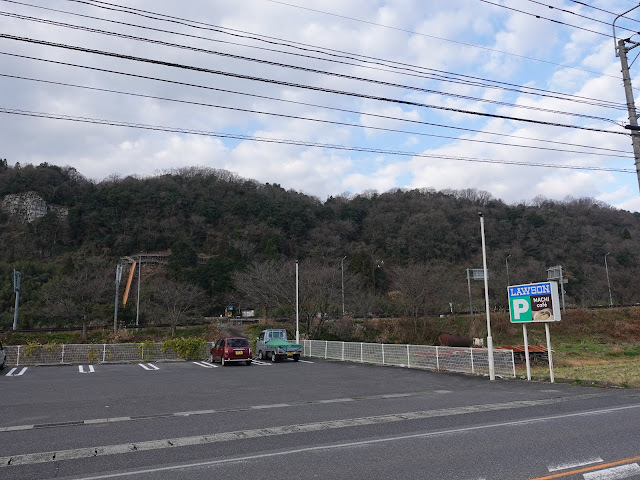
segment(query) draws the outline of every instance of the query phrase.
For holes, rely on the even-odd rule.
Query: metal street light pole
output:
[[[139,317],[140,297],[141,275],[141,254],[139,254],[138,271],[138,281],[137,296],[136,317],[136,326],[139,326]]]
[[[506,266],[507,285],[508,286],[510,286],[509,274],[509,270],[508,259],[511,255],[510,253],[506,258],[505,260]]]
[[[122,265],[118,264],[117,266],[115,282],[115,296],[114,319],[114,333],[117,332],[118,310],[118,304],[119,288],[121,279],[122,269]]]
[[[345,301],[344,280],[344,260],[348,257],[345,255],[341,260],[341,274],[342,294],[342,315],[344,318],[345,314]]]
[[[299,265],[298,260],[295,260],[296,270],[296,344],[299,344]]]
[[[607,279],[609,296],[610,302],[610,306],[611,308],[613,304],[612,299],[611,289],[609,275],[608,269],[607,256],[611,253],[609,252],[604,256],[605,266]]]
[[[495,374],[493,350],[493,343],[491,331],[490,312],[489,300],[488,277],[486,254],[486,248],[484,226],[484,220],[482,212],[479,212],[481,228],[482,247],[483,257],[484,280],[485,292],[485,306],[487,322],[487,338],[489,373],[490,380],[495,380]]]

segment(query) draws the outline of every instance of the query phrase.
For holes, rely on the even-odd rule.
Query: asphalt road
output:
[[[600,389],[566,385],[483,378],[418,370],[308,359],[300,362],[262,363],[213,368],[205,363],[179,362],[174,363],[8,368],[0,373],[0,479],[91,478],[174,479],[246,478],[399,479],[566,479],[605,480],[640,477],[640,391]]]

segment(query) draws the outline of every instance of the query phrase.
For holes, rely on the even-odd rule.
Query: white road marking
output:
[[[316,403],[325,403],[327,404],[332,403],[351,402],[355,401],[355,399],[351,398],[343,398],[339,399],[335,399],[321,400]]]
[[[300,359],[299,362],[307,363],[311,363],[311,364],[315,362]]]
[[[147,363],[146,365],[142,363],[137,364],[146,370],[159,370],[159,367],[156,366],[150,363]]]
[[[575,468],[592,464],[600,463],[604,460],[598,457],[594,458],[588,459],[580,461],[573,461],[555,465],[548,465],[548,472],[554,472],[562,470]]]
[[[193,364],[206,368],[217,368],[217,366],[203,361],[202,362],[198,362],[194,361]]]
[[[4,376],[20,376],[24,374],[27,371],[28,367],[23,367],[21,371],[19,373],[13,374],[19,369],[17,368],[13,368]]]
[[[132,421],[131,417],[111,417],[113,418],[98,419],[84,420],[83,423],[91,425],[92,424],[114,423],[117,422]]]
[[[84,369],[83,365],[79,365],[79,373],[94,373],[95,372],[94,367],[93,365],[89,365],[88,368],[89,369],[88,372],[85,372]]]
[[[218,366],[219,365],[214,365],[213,363],[206,361],[201,361],[201,363],[207,365],[211,367],[217,368]]]
[[[504,410],[543,405],[555,404],[570,400],[600,396],[599,394],[586,394],[573,397],[564,397],[552,399],[509,402],[494,404],[485,404],[397,414],[356,418],[303,424],[270,427],[266,428],[183,437],[110,445],[0,457],[0,468],[11,466],[53,462],[145,451],[158,450],[169,448],[210,444],[244,439],[279,436],[297,433],[304,433],[380,424],[492,411]],[[411,439],[434,437],[496,428],[520,426],[527,424],[546,422],[560,419],[604,414],[621,411],[640,408],[640,404],[621,407],[557,415],[466,427],[364,441],[284,452],[282,454],[306,451],[357,446]],[[111,476],[131,475],[135,473],[115,474]],[[202,465],[216,464],[207,462]],[[105,476],[96,478],[111,478]]]
[[[262,366],[267,365],[271,365],[271,363],[268,363],[253,359],[252,362],[254,364],[260,365]]]
[[[583,474],[584,480],[617,480],[639,475],[640,473],[640,466],[636,462],[631,464],[608,468],[603,470],[591,472]]]
[[[287,407],[291,405],[283,403],[281,404],[261,405],[249,407],[252,409],[263,409],[278,408]]]
[[[8,376],[12,376],[13,374],[17,369],[18,368],[13,368],[5,375]]]
[[[446,390],[437,390],[433,392],[436,393],[441,394],[452,393],[452,391]]]
[[[190,416],[195,415],[212,414],[217,412],[214,410],[198,410],[200,411],[195,411],[177,412],[172,415],[177,416]]]

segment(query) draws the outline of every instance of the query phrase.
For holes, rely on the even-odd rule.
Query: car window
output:
[[[275,331],[273,332],[272,333],[272,337],[275,338],[283,338],[283,332],[281,331]]]
[[[265,332],[262,332],[259,337],[259,340],[262,341],[264,340],[265,336]]]
[[[248,341],[245,339],[228,339],[227,342],[227,346],[230,347],[248,347]]]
[[[218,341],[215,346],[216,348],[220,348],[222,345],[224,340],[222,339],[218,340]]]

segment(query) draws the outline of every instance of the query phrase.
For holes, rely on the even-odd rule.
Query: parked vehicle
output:
[[[245,362],[247,366],[252,364],[252,351],[246,338],[240,337],[229,337],[218,340],[215,345],[211,348],[211,353],[210,358],[211,362],[221,361],[222,367],[233,362]]]
[[[2,343],[0,341],[0,370],[3,370],[5,366],[6,358],[6,348],[8,347],[3,347]]]
[[[273,362],[290,358],[297,362],[301,356],[303,347],[302,345],[291,343],[287,340],[287,333],[285,329],[268,329],[261,332],[257,339],[256,348],[259,360],[269,359]]]

